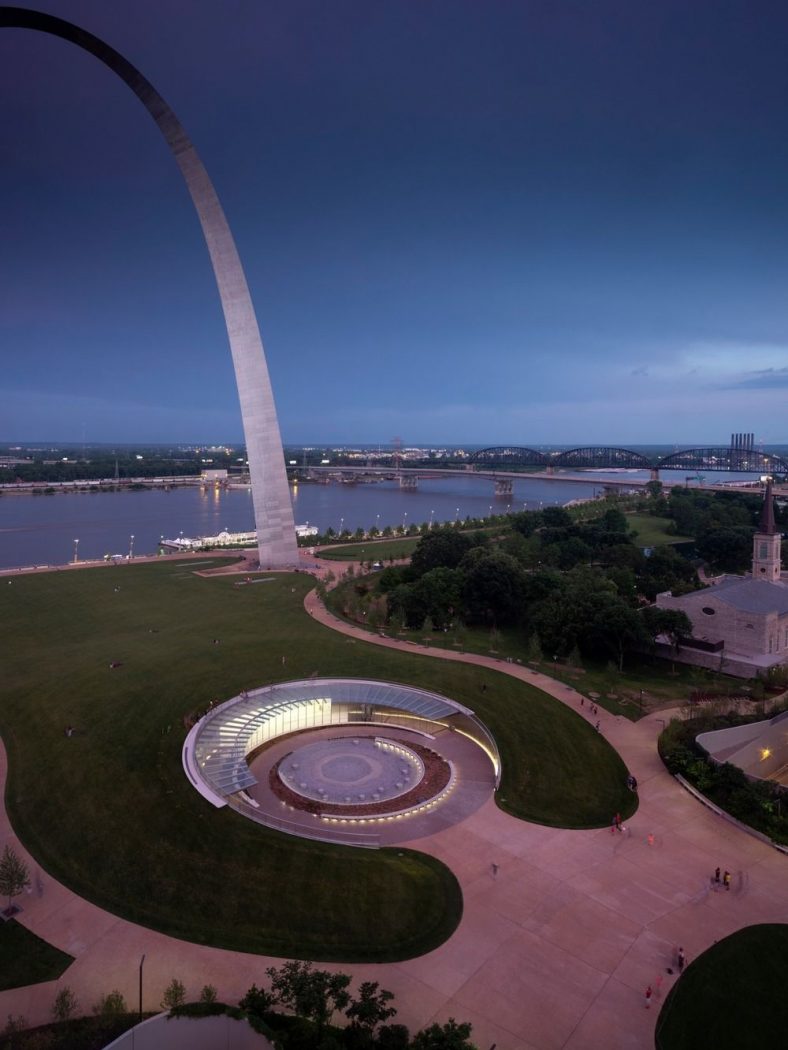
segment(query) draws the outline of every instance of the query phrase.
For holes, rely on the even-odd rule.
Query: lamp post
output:
[[[430,513],[429,529],[431,530],[433,526],[433,521],[435,510],[434,512],[434,508]]]
[[[143,1011],[143,966],[147,955],[143,954],[140,961],[139,972],[139,1022],[142,1023]]]
[[[492,518],[492,505],[489,505],[488,512],[489,519],[490,518]]]
[[[78,551],[79,539],[75,537],[74,542],[74,556],[73,560],[75,565],[78,561]]]
[[[341,517],[340,519],[339,534],[340,539],[343,531],[344,517]]]
[[[376,530],[379,534],[379,525],[380,513],[376,514]]]
[[[459,507],[456,508],[455,517],[455,522],[458,523],[459,521]]]
[[[405,510],[403,517],[402,529],[403,533],[404,534],[406,530],[406,523],[408,514]]]
[[[133,533],[130,537],[129,552],[128,558],[130,562],[133,557],[134,538],[135,538]]]

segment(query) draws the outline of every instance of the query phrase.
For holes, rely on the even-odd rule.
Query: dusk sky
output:
[[[215,184],[237,242],[256,307],[285,442],[452,444],[726,443],[732,431],[754,431],[765,443],[788,442],[788,6],[781,2],[398,0],[41,0],[31,6],[75,22],[113,45],[151,80],[183,122]],[[45,34],[6,28],[0,36],[0,441],[217,442],[242,439],[236,388],[220,305],[199,224],[177,167],[153,122],[125,85],[92,56]]]

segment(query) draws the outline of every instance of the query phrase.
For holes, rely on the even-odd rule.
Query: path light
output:
[[[429,528],[431,529],[433,525],[433,520],[435,511],[431,509],[430,515]]]
[[[74,542],[74,556],[73,560],[75,564],[78,562],[78,551],[79,539],[75,537]]]
[[[131,534],[130,538],[129,553],[128,557],[130,562],[133,557],[134,538],[135,540],[134,534]]]

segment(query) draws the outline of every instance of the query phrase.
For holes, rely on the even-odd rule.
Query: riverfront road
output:
[[[465,903],[461,925],[445,944],[421,958],[387,965],[341,965],[358,980],[378,981],[396,994],[397,1020],[415,1029],[450,1016],[473,1023],[476,1045],[506,1050],[651,1050],[660,1004],[675,978],[666,974],[680,943],[691,961],[717,940],[753,922],[788,922],[788,857],[710,812],[682,789],[664,769],[655,749],[663,718],[649,717],[635,724],[599,710],[600,728],[640,783],[640,807],[622,836],[608,830],[574,831],[532,825],[504,814],[491,799],[459,825],[419,840],[419,848],[448,863],[461,883]],[[173,974],[185,983],[189,996],[210,981],[223,1001],[235,1002],[274,960],[186,943],[127,922],[83,900],[43,872],[18,844],[4,810],[0,815],[0,848],[11,842],[30,866],[34,892],[23,900],[22,922],[37,934],[77,958],[63,978],[86,1008],[113,987],[136,1003],[138,959],[145,953],[145,1009],[156,1009]],[[418,649],[425,659],[450,659],[517,677],[539,687],[584,716],[577,691],[525,667],[480,656]],[[58,984],[53,982],[0,993],[0,1016],[23,1013],[32,1024],[49,1020]],[[414,645],[373,635],[337,620],[325,610],[313,590],[304,603],[310,616],[358,641],[414,652]],[[736,873],[732,893],[711,893],[708,876],[718,864]],[[657,991],[653,1009],[644,1010],[642,992],[649,983]],[[4,789],[7,756],[0,747],[0,790]]]

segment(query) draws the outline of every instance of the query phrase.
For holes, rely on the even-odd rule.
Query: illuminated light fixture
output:
[[[773,752],[767,747],[761,749],[761,760],[763,761],[770,757]]]

